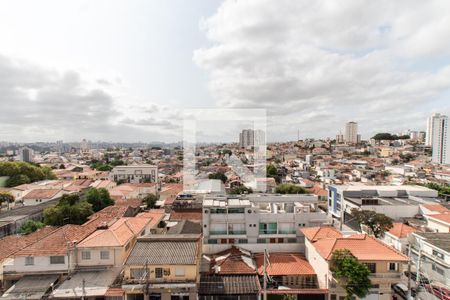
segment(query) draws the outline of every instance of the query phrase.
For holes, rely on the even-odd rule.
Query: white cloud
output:
[[[312,1],[300,0],[296,1],[282,0],[278,1],[262,0],[239,1],[226,0],[213,16],[201,22],[201,27],[212,43],[211,47],[199,49],[194,53],[194,61],[210,74],[210,90],[220,107],[266,107],[273,118],[272,136],[287,138],[301,126],[303,136],[331,136],[337,133],[347,120],[358,120],[366,136],[384,128],[388,121],[390,130],[413,129],[424,129],[425,119],[431,104],[436,109],[442,106],[438,98],[450,89],[450,45],[447,41],[450,31],[448,14],[450,2],[409,0],[397,1],[367,1],[358,0],[344,1],[326,0]],[[436,56],[441,60],[435,64]]]

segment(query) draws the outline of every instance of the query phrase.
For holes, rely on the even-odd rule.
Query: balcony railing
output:
[[[280,234],[296,234],[296,230],[294,229],[281,229],[277,232]]]
[[[210,233],[210,235],[226,235],[228,234],[227,231],[228,230],[211,230]]]
[[[372,273],[371,272],[370,277],[375,278],[399,278],[401,277],[401,273],[397,272],[393,272],[391,273]]]
[[[260,229],[259,234],[277,234],[277,230],[275,229],[267,229],[265,230],[261,230]]]
[[[245,235],[246,233],[246,231],[244,230],[231,230],[227,233],[230,235]]]

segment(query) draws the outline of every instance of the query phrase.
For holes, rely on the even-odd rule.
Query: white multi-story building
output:
[[[318,208],[318,198],[314,195],[288,195],[266,194],[251,194],[240,197],[220,196],[205,197],[203,204],[203,252],[208,254],[215,253],[228,249],[232,245],[237,245],[241,248],[254,252],[261,252],[266,249],[272,252],[304,252],[304,236],[299,229],[311,226],[319,226],[327,222],[327,215]]]
[[[109,175],[110,179],[116,182],[139,183],[149,183],[158,182],[158,170],[157,166],[145,164],[140,165],[115,166]]]
[[[431,130],[432,161],[435,163],[442,164],[450,164],[450,137],[448,132],[449,130],[449,121],[447,116],[443,115],[436,114],[431,117],[431,126],[429,118],[429,123]]]
[[[26,147],[24,147],[19,149],[19,159],[20,161],[29,162],[33,162],[34,157],[34,153],[33,149]]]
[[[429,117],[428,116],[427,122],[426,139],[426,143],[424,143],[428,146],[432,146],[432,139],[434,128],[434,122],[442,116],[438,113],[436,113]]]
[[[239,146],[242,148],[252,147],[255,146],[264,145],[265,143],[265,135],[263,131],[262,130],[244,129],[239,135]]]
[[[360,142],[360,136],[358,133],[358,124],[355,122],[348,122],[345,127],[344,140],[347,143],[351,143],[356,144]]]

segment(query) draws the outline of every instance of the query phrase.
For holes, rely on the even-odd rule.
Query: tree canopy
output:
[[[394,134],[393,136],[391,133],[377,133],[376,135],[372,137],[373,139],[378,140],[395,140],[404,139],[408,139],[411,137],[408,135],[404,135],[398,136]]]
[[[247,186],[237,186],[239,187],[234,187],[229,190],[229,194],[249,194],[253,193],[253,190],[250,188],[245,187]]]
[[[148,209],[149,208],[154,208],[156,203],[158,199],[158,197],[154,194],[151,193],[146,196],[145,195],[144,201],[146,204]]]
[[[96,212],[101,210],[106,207],[114,204],[114,202],[111,198],[109,193],[107,189],[102,188],[96,189],[97,188],[92,188],[87,191],[86,196],[86,201],[92,205],[92,209]]]
[[[26,235],[27,235],[38,230],[39,229],[45,227],[45,224],[39,221],[35,221],[30,219],[31,220],[27,220],[22,226],[19,231],[19,233]]]
[[[383,236],[385,232],[390,230],[393,226],[393,220],[385,215],[371,210],[361,210],[354,208],[351,211],[351,215],[355,218],[357,222],[368,227],[372,233],[376,238]]]
[[[9,178],[6,182],[7,187],[12,187],[23,184],[39,181],[47,179],[56,179],[55,175],[52,173],[52,169],[46,166],[42,167],[37,165],[25,162],[0,162],[0,176],[9,176]]]
[[[285,184],[281,184],[276,187],[276,193],[285,194],[305,194],[309,192],[304,188],[293,184],[283,183]]]
[[[222,181],[224,183],[226,182],[228,178],[227,177],[224,173],[220,172],[216,172],[216,173],[209,174],[208,178],[211,179],[218,179]]]
[[[332,272],[334,278],[338,283],[346,292],[345,300],[351,300],[355,294],[360,298],[364,298],[368,293],[372,285],[369,277],[370,271],[367,266],[359,262],[357,258],[353,256],[349,250],[346,249],[342,250],[334,250],[330,263],[330,269]]]
[[[439,196],[450,195],[450,185],[442,185],[435,183],[429,183],[425,185],[427,187],[434,190],[438,191]]]
[[[61,226],[67,224],[82,224],[86,222],[88,217],[94,213],[92,209],[92,205],[86,201],[80,201],[79,196],[75,194],[69,195],[67,194],[62,196],[62,197],[58,204],[54,207],[46,208],[43,213],[44,217],[44,223],[47,225],[57,226]]]

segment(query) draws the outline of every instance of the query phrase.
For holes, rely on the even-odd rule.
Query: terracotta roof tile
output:
[[[273,276],[287,276],[310,275],[314,275],[316,274],[314,270],[304,256],[298,253],[269,253],[269,259],[270,265],[267,266],[267,271],[268,275]],[[258,272],[261,276],[263,274],[264,254],[256,254],[255,257],[256,263],[258,267]]]
[[[301,229],[301,230],[307,239],[313,242],[324,238],[335,238],[342,237],[342,234],[335,228],[331,226],[325,226],[323,227],[313,227],[305,228]]]
[[[388,231],[389,233],[390,234],[397,237],[398,238],[405,238],[410,234],[417,231],[418,230],[406,224],[402,223],[394,223],[392,228]]]
[[[56,196],[61,190],[59,189],[35,189],[26,194],[23,198],[24,199],[50,199]]]
[[[212,273],[223,275],[230,275],[235,274],[239,275],[244,274],[256,274],[256,265],[252,258],[252,254],[247,251],[234,246],[228,249],[211,256],[210,268]]]
[[[450,224],[450,213],[440,213],[442,214],[437,214],[427,215],[427,218],[431,218],[445,223]]]
[[[435,203],[437,204],[422,204],[423,207],[431,211],[443,213],[450,213],[450,210],[443,206],[444,205],[439,204]]]

